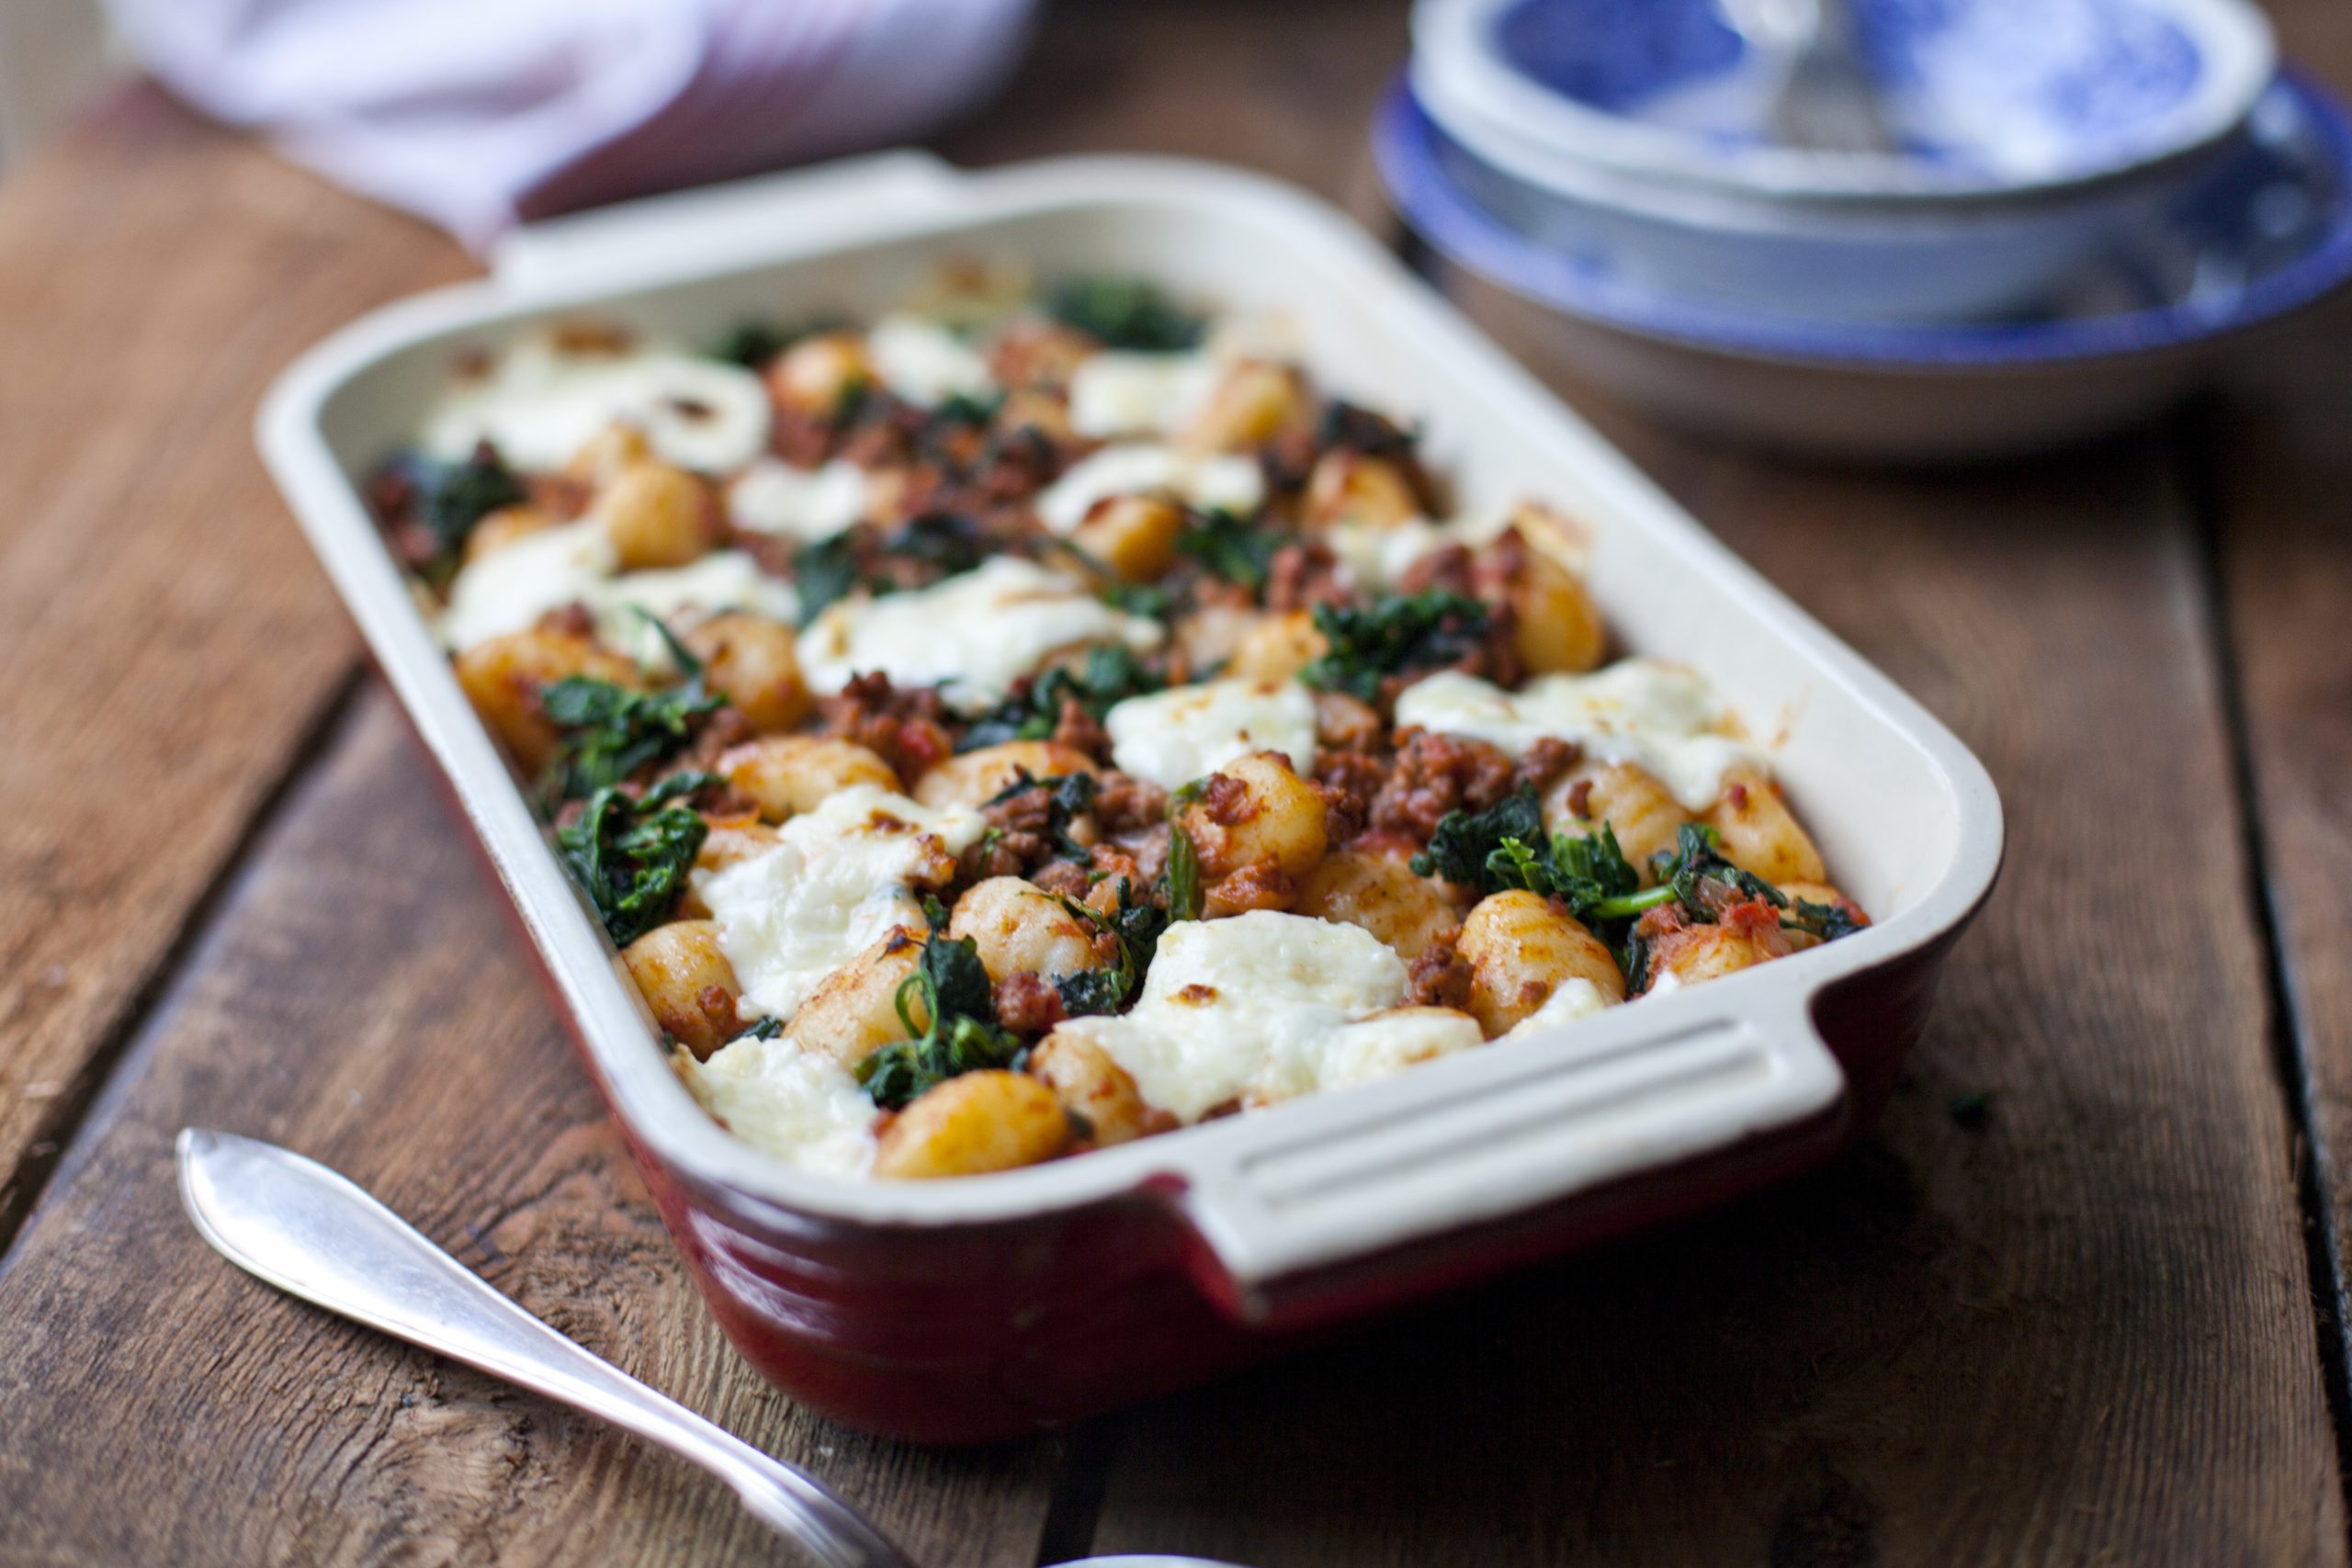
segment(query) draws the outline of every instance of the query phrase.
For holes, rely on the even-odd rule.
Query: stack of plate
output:
[[[2269,28],[2244,0],[1847,0],[1852,62],[1871,84],[1885,152],[1792,148],[1769,131],[1790,58],[1733,25],[1755,0],[1419,0],[1412,66],[1384,107],[1374,136],[1380,167],[1401,214],[1439,254],[1528,303],[1580,371],[1664,413],[1786,446],[1849,456],[1942,458],[2053,445],[2117,427],[2174,400],[2212,371],[2238,333],[2316,299],[2352,274],[2352,121],[2309,83],[2278,73]]]

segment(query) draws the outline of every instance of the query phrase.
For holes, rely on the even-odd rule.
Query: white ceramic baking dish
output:
[[[518,909],[596,1078],[718,1316],[751,1359],[782,1385],[858,1424],[926,1438],[983,1438],[1101,1407],[1257,1354],[1288,1330],[1685,1208],[1821,1156],[1864,1114],[1923,1016],[1937,962],[1989,889],[2001,855],[2001,809],[1984,770],[1941,725],[1738,561],[1363,231],[1318,202],[1261,177],[1203,164],[1129,157],[1057,160],[971,175],[904,152],[653,200],[520,231],[496,252],[490,277],[417,297],[363,318],[302,356],[270,390],[257,420],[262,451]],[[1293,322],[1316,373],[1340,391],[1425,419],[1428,449],[1471,504],[1537,494],[1591,525],[1590,584],[1626,649],[1684,659],[1707,671],[1774,749],[1775,766],[1839,884],[1877,919],[1859,935],[1717,983],[1608,1011],[1566,1032],[1448,1057],[1390,1079],[1027,1170],[936,1183],[853,1183],[793,1170],[722,1134],[673,1077],[636,994],[459,689],[362,503],[363,477],[410,434],[456,353],[557,316],[618,320],[695,341],[742,318],[878,310],[952,255],[1022,258],[1046,272],[1132,270],[1181,292]]]

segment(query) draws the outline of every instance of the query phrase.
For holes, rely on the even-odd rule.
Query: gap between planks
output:
[[[2175,464],[2198,544],[2199,610],[2211,649],[2228,750],[2233,809],[2243,851],[2248,918],[2260,943],[2271,1056],[2292,1135],[2289,1157],[2294,1173],[2312,1306],[2314,1343],[2337,1447],[2339,1482],[2352,1519],[2352,1340],[2346,1337],[2351,1316],[2340,1229],[2332,1198],[2341,1184],[2315,1111],[2319,1091],[2310,1031],[2296,1003],[2290,951],[2276,906],[2275,854],[2263,823],[2245,689],[2231,603],[2223,532],[2229,522],[2218,446],[2219,402],[2209,395],[2175,416]]]

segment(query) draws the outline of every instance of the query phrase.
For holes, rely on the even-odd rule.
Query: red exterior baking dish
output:
[[[1946,729],[1729,555],[1530,378],[1344,219],[1289,188],[1227,169],[1147,159],[1073,159],[966,175],[919,155],[899,154],[594,213],[518,234],[486,281],[437,291],[369,315],[308,354],[273,388],[258,420],[262,450],[513,899],[594,1074],[716,1316],[747,1359],[783,1390],[854,1426],[929,1441],[1012,1436],[1201,1380],[1314,1327],[1697,1208],[1816,1161],[1871,1115],[1925,1019],[1941,960],[1991,886],[2001,854],[2000,805],[1982,767]],[[1278,323],[1320,378],[1345,395],[1422,415],[1427,450],[1455,477],[1465,506],[1540,495],[1590,526],[1588,579],[1623,645],[1702,668],[1772,747],[1776,771],[1842,886],[1878,919],[1856,936],[1726,979],[1598,1014],[1563,1032],[1449,1056],[1393,1078],[1026,1170],[933,1183],[852,1182],[793,1170],[726,1135],[691,1100],[663,1060],[644,1009],[459,689],[364,508],[358,479],[407,436],[457,354],[552,318],[589,315],[695,341],[742,317],[872,311],[901,296],[948,257],[1018,259],[1044,273],[1123,270]]]

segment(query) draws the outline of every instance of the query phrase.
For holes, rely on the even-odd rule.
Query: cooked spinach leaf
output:
[[[415,453],[401,454],[389,467],[413,494],[413,516],[431,536],[436,554],[426,569],[435,574],[454,570],[468,537],[486,514],[527,501],[527,491],[490,443],[482,442],[460,462],[440,462]]]
[[[1066,897],[1061,901],[1073,914],[1110,932],[1118,941],[1119,961],[1111,968],[1083,971],[1062,977],[1056,984],[1066,1011],[1074,1016],[1115,1012],[1139,990],[1160,938],[1170,922],[1170,913],[1154,903],[1136,897],[1131,883],[1123,876],[1118,884],[1116,908],[1107,915],[1084,903]]]
[[[840,330],[844,324],[843,319],[836,316],[820,316],[791,325],[759,320],[746,320],[736,323],[712,341],[705,352],[710,357],[726,361],[756,370],[798,342],[821,333]]]
[[[1671,887],[1675,897],[1692,920],[1709,924],[1715,919],[1714,907],[1702,896],[1702,886],[1711,881],[1731,890],[1734,897],[1759,899],[1778,908],[1787,908],[1787,898],[1770,883],[1735,865],[1721,855],[1717,829],[1707,824],[1685,823],[1678,830],[1678,847],[1672,853],[1662,852],[1653,859],[1658,882]]]
[[[557,830],[558,848],[567,868],[590,897],[615,943],[624,947],[664,921],[683,888],[708,829],[701,816],[676,802],[723,781],[706,773],[673,774],[635,800],[616,786],[597,790],[576,822]]]
[[[935,899],[924,900],[932,926],[914,972],[900,983],[895,999],[896,1011],[910,1038],[874,1051],[856,1066],[855,1076],[876,1104],[887,1110],[900,1110],[937,1084],[967,1072],[1009,1066],[1023,1048],[1022,1041],[996,1022],[991,984],[972,938],[952,939],[945,934],[945,911]]]
[[[1790,929],[1803,931],[1826,941],[1836,941],[1863,929],[1862,924],[1843,905],[1826,905],[1798,897],[1793,902],[1793,911],[1782,918],[1781,924]]]
[[[1474,599],[1437,590],[1417,593],[1383,595],[1362,608],[1322,604],[1314,607],[1314,623],[1326,637],[1329,650],[1306,666],[1299,677],[1308,684],[1375,701],[1384,677],[1410,671],[1445,667],[1477,647],[1487,627],[1487,607]]]
[[[1161,689],[1164,682],[1125,644],[1107,644],[1091,649],[1083,668],[1077,673],[1059,668],[1050,670],[974,721],[959,743],[959,750],[971,750],[1016,739],[1037,739],[1050,737],[1058,726],[1064,702],[1074,698],[1097,720],[1118,702]]]
[[[1170,920],[1201,919],[1204,898],[1197,849],[1186,829],[1180,823],[1171,825],[1170,847],[1164,876]]]
[[[1442,817],[1426,849],[1412,858],[1410,867],[1419,875],[1436,876],[1488,891],[1489,868],[1507,841],[1532,843],[1543,840],[1543,823],[1540,805],[1533,789],[1524,787],[1479,812],[1454,810]]]
[[[1346,449],[1372,457],[1393,457],[1409,455],[1417,445],[1419,433],[1404,429],[1384,415],[1336,398],[1325,405],[1316,435],[1317,450]]]
[[[658,618],[639,609],[638,613],[661,637],[685,678],[681,684],[659,691],[636,691],[590,677],[566,676],[541,688],[541,709],[560,732],[560,749],[541,783],[542,798],[551,805],[579,798],[624,781],[640,768],[675,754],[691,739],[693,720],[723,706],[724,697],[705,691],[703,666]]]
[[[1190,514],[1175,543],[1177,551],[1200,562],[1210,573],[1254,592],[1264,586],[1270,575],[1272,557],[1283,542],[1282,537],[1230,512],[1219,510]]]
[[[852,592],[861,582],[861,572],[854,541],[846,532],[805,547],[793,555],[792,580],[798,598],[804,624],[830,605]]]
[[[1082,862],[1089,858],[1090,847],[1078,841],[1069,831],[1072,821],[1091,809],[1097,788],[1095,776],[1084,773],[1032,779],[1023,770],[1013,783],[986,802],[987,806],[1001,805],[1033,793],[1040,795],[1046,817],[1042,830],[1052,839],[1063,858]]]
[[[1195,347],[1205,334],[1205,319],[1180,308],[1157,286],[1137,278],[1098,276],[1069,278],[1051,289],[1046,299],[1046,312],[1057,321],[1086,333],[1111,348],[1148,352],[1180,352]]]

